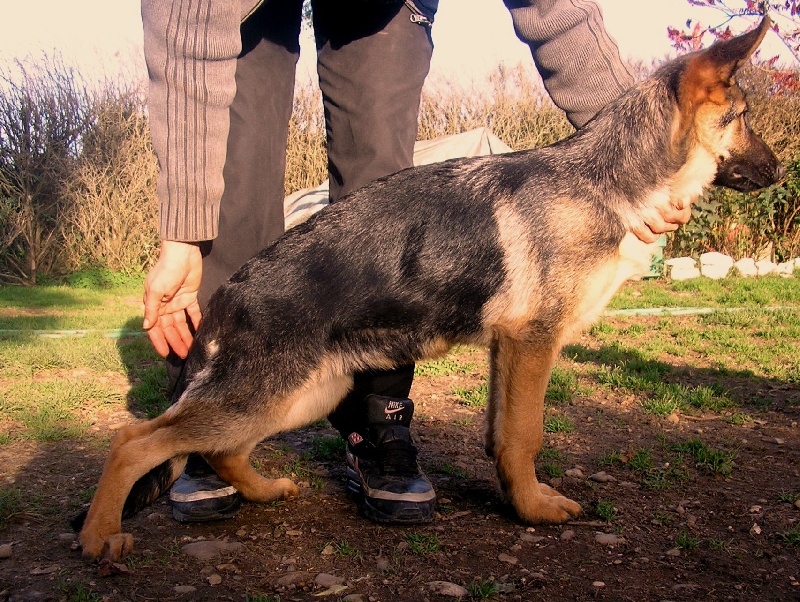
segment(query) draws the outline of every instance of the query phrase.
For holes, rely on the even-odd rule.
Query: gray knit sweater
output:
[[[259,6],[259,0],[142,0],[145,56],[150,79],[149,112],[153,143],[159,162],[158,194],[160,205],[159,235],[165,240],[190,241],[210,240],[216,237],[229,123],[229,108],[234,96],[236,58],[241,48],[240,23]],[[594,3],[586,0],[503,0],[510,11],[517,36],[530,47],[538,70],[551,97],[574,125],[580,126],[633,83],[632,75],[620,59],[616,45],[606,32],[599,9]]]

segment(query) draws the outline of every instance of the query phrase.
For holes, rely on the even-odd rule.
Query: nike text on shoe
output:
[[[378,523],[410,524],[431,522],[434,518],[436,495],[430,482],[422,472],[417,461],[417,451],[410,436],[409,427],[413,413],[413,404],[411,400],[371,395],[367,397],[368,415],[368,432],[365,438],[358,433],[353,433],[348,437],[347,450],[347,461],[348,489],[359,497],[361,509],[366,517]]]

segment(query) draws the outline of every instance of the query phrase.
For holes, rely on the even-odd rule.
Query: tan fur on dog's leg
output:
[[[109,455],[79,538],[84,556],[90,558],[102,557],[116,562],[133,550],[133,540],[132,535],[121,533],[121,519],[123,506],[130,491],[136,481],[150,470],[175,455],[168,437],[159,437],[159,430],[165,421],[163,415],[156,419],[124,427],[113,439]]]
[[[299,488],[289,479],[284,478],[278,479],[268,479],[258,474],[251,465],[249,460],[250,452],[244,454],[217,456],[203,456],[221,478],[235,487],[242,495],[246,499],[253,502],[266,503],[299,495]]]
[[[507,338],[499,338],[492,351],[493,373],[497,381],[492,390],[500,398],[491,400],[495,406],[493,435],[494,449],[498,474],[506,492],[521,519],[530,523],[562,523],[582,513],[580,505],[561,495],[549,486],[538,482],[535,472],[535,459],[542,445],[543,435],[543,413],[544,397],[551,370],[555,360],[555,351],[551,348],[537,350],[532,347]]]
[[[496,362],[492,360],[496,357],[498,341],[494,340],[490,348],[490,357],[491,359],[489,369],[489,401],[486,412],[485,449],[486,455],[491,458],[495,458],[495,430],[500,421],[499,417],[504,413],[505,397],[501,389],[498,388],[503,379],[497,372]]]

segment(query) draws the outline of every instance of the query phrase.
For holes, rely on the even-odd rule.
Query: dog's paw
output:
[[[94,559],[104,559],[114,562],[118,562],[133,551],[133,538],[131,534],[125,533],[119,533],[103,536],[82,532],[79,538],[82,549],[82,553],[85,558]]]
[[[300,491],[297,485],[289,479],[285,478],[275,480],[275,486],[279,493],[278,497],[281,499],[286,499],[300,496]]]
[[[512,499],[512,503],[517,513],[522,520],[531,524],[560,524],[578,516],[583,512],[580,504],[560,494],[552,488],[542,483],[537,483],[538,487],[535,494],[520,498]]]

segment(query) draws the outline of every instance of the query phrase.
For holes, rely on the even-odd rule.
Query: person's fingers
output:
[[[186,313],[181,311],[179,319],[176,314],[174,321],[174,330],[181,341],[181,348],[186,350],[185,354],[181,354],[176,351],[181,357],[185,357],[193,341],[193,335],[188,323],[186,320]]]
[[[191,343],[191,334],[188,345],[182,334],[181,330],[177,324],[175,319],[174,314],[167,314],[160,317],[161,328],[165,339],[170,348],[181,358],[185,358],[188,353],[188,350]],[[185,328],[185,317],[183,323]]]
[[[632,232],[637,238],[646,243],[652,243],[658,240],[661,234],[653,232],[647,224],[642,223],[637,226],[632,228]]]
[[[142,325],[145,330],[149,330],[157,325],[159,319],[159,315],[163,300],[163,294],[155,293],[150,287],[146,286],[143,297],[144,309],[144,316]]]
[[[202,313],[200,308],[199,303],[195,302],[186,308],[186,312],[189,317],[191,321],[192,325],[196,331],[199,326],[200,322],[202,318]]]
[[[156,325],[157,326],[151,326],[147,331],[147,335],[157,353],[162,357],[166,357],[168,354],[170,349],[163,332],[160,327]]]

